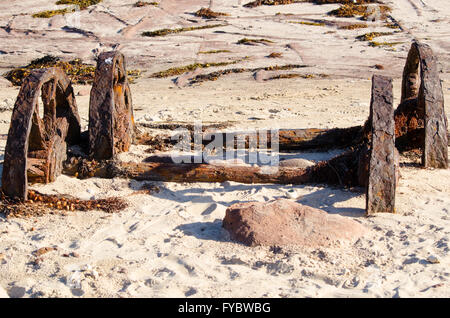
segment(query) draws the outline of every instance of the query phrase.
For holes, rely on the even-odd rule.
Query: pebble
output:
[[[432,255],[428,257],[427,260],[428,262],[432,264],[436,264],[440,263],[439,259],[435,256]]]

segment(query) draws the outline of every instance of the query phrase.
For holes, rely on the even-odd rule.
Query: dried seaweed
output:
[[[305,25],[312,26],[325,26],[326,24],[322,22],[315,22],[299,21],[288,21],[288,23],[292,23]]]
[[[292,73],[289,73],[285,74],[281,74],[265,79],[265,81],[275,80],[280,79],[286,79],[299,78],[310,79],[318,77],[323,78],[328,77],[328,75],[324,74],[306,74]]]
[[[134,7],[142,7],[151,5],[152,6],[157,6],[160,4],[157,2],[151,2],[139,1],[133,4]]]
[[[49,55],[31,61],[28,65],[14,69],[2,75],[15,86],[21,86],[24,78],[26,78],[31,73],[33,69],[38,69],[52,67],[59,67],[67,74],[73,83],[78,84],[91,84],[94,79],[96,66],[83,63],[81,59],[76,59],[69,61],[62,61],[60,58]],[[130,83],[142,75],[140,70],[131,70],[127,72],[130,77]]]
[[[103,1],[101,0],[60,0],[55,3],[58,5],[77,5],[82,10],[84,10],[93,5],[95,5]]]
[[[263,70],[268,71],[285,70],[308,67],[306,66],[308,65],[288,64],[287,65],[277,66],[279,65],[265,67],[255,68],[235,68],[229,69],[213,72],[206,74],[201,74],[196,76],[190,80],[189,84],[191,85],[201,83],[207,81],[215,81],[222,76],[230,74],[235,74],[247,72],[255,72]]]
[[[278,5],[282,5],[291,4],[296,2],[300,2],[301,1],[291,0],[255,0],[257,1],[250,2],[244,5],[244,7],[251,8],[252,8],[264,5],[271,6]]]
[[[99,3],[103,1],[101,0],[60,0],[56,2],[56,5],[74,5],[78,6],[80,10],[84,10],[88,8],[88,7]],[[65,9],[50,10],[39,12],[32,15],[33,18],[48,18],[52,17],[56,15],[65,15],[65,14],[74,12],[77,10],[74,8],[63,8]]]
[[[363,23],[358,23],[356,24],[352,24],[341,26],[340,25],[339,29],[350,30],[365,28],[369,27],[368,26],[367,24]]]
[[[289,4],[305,2],[309,2],[317,4],[363,4],[376,3],[379,1],[375,0],[257,0],[248,3],[244,5],[244,7],[251,8],[252,8],[264,5],[270,6],[279,5],[285,5]]]
[[[195,12],[194,15],[198,17],[206,18],[210,19],[213,18],[217,18],[223,16],[229,16],[229,14],[220,12],[215,12],[208,8],[201,8],[201,9]]]
[[[253,39],[243,38],[237,42],[237,44],[254,45],[255,43],[257,44],[274,43],[273,41],[261,38],[262,39]]]
[[[270,53],[267,57],[270,58],[278,58],[282,57],[283,54],[278,52],[274,52]]]
[[[236,61],[222,62],[200,63],[196,63],[179,67],[176,67],[170,68],[166,70],[154,73],[155,74],[150,75],[150,77],[155,78],[162,78],[179,75],[191,71],[193,71],[199,68],[205,68],[221,66],[225,66],[233,64],[235,64],[242,61],[243,60],[234,60]]]
[[[372,41],[374,38],[384,36],[392,35],[395,33],[391,32],[369,32],[371,33],[366,33],[362,35],[357,36],[356,39],[360,41]]]
[[[36,13],[31,16],[34,18],[48,18],[52,17],[56,15],[64,15],[68,13],[71,13],[75,11],[74,9],[64,8],[66,9],[50,10],[44,11]]]
[[[231,53],[231,51],[227,50],[210,50],[208,51],[201,51],[197,53],[200,54],[211,54],[226,53]]]
[[[359,17],[363,20],[367,20],[378,11],[381,15],[377,18],[386,19],[387,14],[391,11],[391,7],[384,5],[379,5],[375,7],[370,7],[367,5],[349,4],[345,4],[336,9],[329,12],[328,11],[328,15],[339,17],[349,18],[354,17]]]
[[[190,31],[200,30],[214,28],[225,26],[227,25],[225,24],[215,24],[213,25],[198,26],[192,27],[188,27],[173,29],[166,29],[168,28],[152,31],[146,31],[142,33],[142,36],[153,37],[164,36],[169,34],[173,34]]]
[[[392,47],[396,45],[402,44],[405,42],[383,42],[371,41],[370,40],[369,45],[373,47],[385,46]]]
[[[0,193],[0,213],[3,213],[7,217],[20,217],[41,216],[48,213],[53,214],[59,211],[87,211],[98,210],[110,213],[118,212],[126,208],[128,205],[122,198],[114,197],[104,199],[88,200],[82,200],[70,197],[59,195],[49,195],[40,193],[36,191],[30,190],[28,193],[28,200],[24,202],[12,199]]]

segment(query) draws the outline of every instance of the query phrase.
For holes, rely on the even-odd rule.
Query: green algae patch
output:
[[[209,25],[193,27],[188,27],[173,29],[166,29],[168,28],[152,31],[147,31],[142,33],[142,36],[150,37],[154,37],[163,36],[170,34],[175,34],[179,33],[184,32],[199,30],[214,28],[225,26],[227,25],[225,24],[215,24],[213,25]]]

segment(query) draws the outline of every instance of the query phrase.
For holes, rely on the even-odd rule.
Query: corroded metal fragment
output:
[[[423,153],[422,158],[422,163],[424,167],[442,168],[444,169],[448,168],[448,153],[447,124],[447,120],[444,108],[444,100],[442,87],[438,72],[436,60],[430,47],[424,44],[417,44],[421,60],[421,85],[419,90],[418,103],[418,107],[424,110],[424,114],[425,136]]]
[[[374,75],[372,79],[372,93],[370,109],[370,119],[372,124],[368,183],[366,190],[366,212],[368,215],[380,212],[385,212],[394,213],[396,181],[395,168],[395,142],[394,121],[393,104],[392,79],[384,76]]]
[[[92,158],[99,159],[110,159],[120,152],[128,151],[130,146],[133,141],[135,128],[134,121],[130,88],[128,83],[124,55],[117,51],[101,53],[98,59],[93,86],[91,90],[89,114],[89,153]]]
[[[28,181],[46,183],[53,181],[62,171],[62,163],[66,156],[67,143],[72,144],[79,142],[80,136],[80,121],[72,87],[69,79],[61,69],[55,68],[34,70],[23,82],[13,110],[11,122],[6,145],[2,179],[2,190],[5,195],[23,200],[27,200],[27,187]],[[41,95],[43,106],[43,114],[39,114],[39,99]]]
[[[426,44],[414,42],[409,51],[403,74],[401,103],[395,112],[395,123],[396,145],[400,151],[415,149],[422,149],[422,163],[425,167],[444,168],[448,168],[448,149],[447,120],[444,109],[444,103],[442,87],[439,77],[436,59],[430,47]]]

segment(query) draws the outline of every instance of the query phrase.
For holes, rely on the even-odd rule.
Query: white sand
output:
[[[0,219],[0,286],[12,297],[362,297],[450,297],[450,262],[449,249],[450,227],[450,170],[433,170],[402,166],[396,201],[397,215],[381,214],[371,218],[364,217],[365,196],[359,192],[315,185],[247,185],[230,182],[185,184],[157,183],[161,191],[152,195],[136,194],[142,182],[122,179],[109,180],[94,178],[82,181],[62,175],[53,184],[32,186],[42,192],[68,194],[85,199],[122,196],[130,203],[129,208],[117,214],[75,212],[24,219]],[[298,38],[310,60],[286,53],[284,60],[275,62],[263,57],[273,50],[263,46],[239,48],[239,54],[261,56],[244,67],[290,63],[310,63],[316,65],[310,70],[332,75],[329,79],[297,79],[256,82],[250,73],[229,76],[197,86],[179,88],[169,79],[140,79],[132,88],[136,119],[151,117],[192,123],[194,119],[205,121],[236,121],[235,129],[254,127],[271,128],[346,127],[364,123],[369,113],[371,64],[393,65],[382,72],[394,76],[395,104],[399,101],[401,72],[409,44],[394,52],[352,41],[357,31],[350,31],[347,41],[340,31],[333,35],[304,33],[307,26],[289,24],[278,49]],[[353,244],[344,244],[338,249],[307,249],[300,247],[285,247],[282,254],[275,254],[265,247],[250,248],[230,241],[221,224],[227,206],[240,201],[266,201],[285,196],[295,197],[298,202],[353,218],[371,229],[370,234]],[[196,43],[188,35],[177,35],[149,41],[139,48],[137,35],[124,40],[125,51],[133,66],[148,69],[147,73],[193,62],[183,53],[199,48],[220,49],[218,37],[223,46],[242,37],[207,32]],[[415,1],[395,1],[393,14],[417,34],[431,37],[430,43],[440,58],[445,99],[450,101],[450,83],[448,79],[448,9],[443,1],[427,1],[439,14]],[[322,7],[309,4],[243,9],[230,1],[214,1],[213,10],[232,13],[230,31],[270,36],[273,16],[276,12],[321,12],[319,18],[336,5]],[[0,55],[0,66],[26,64],[30,59],[46,53],[61,54],[61,48],[71,42],[59,29],[47,34],[51,42],[41,43],[42,35],[33,35],[20,50],[11,37],[0,28],[0,35],[8,53]],[[163,9],[147,8],[149,17],[153,9],[170,12],[159,21],[147,20],[145,31],[167,26],[178,26],[179,17],[210,2],[193,0],[191,7],[176,8],[173,1],[161,1]],[[104,1],[91,15],[99,14],[107,8],[113,13],[136,23],[140,17],[120,8],[135,1]],[[333,60],[334,52],[350,53],[349,42],[357,46],[354,55],[338,68]],[[83,125],[87,125],[89,96],[76,96]],[[130,153],[120,155],[121,160],[138,160],[145,158],[143,146],[133,146]],[[45,254],[40,265],[31,264],[35,259],[32,253],[40,247],[57,246],[57,250]],[[297,157],[315,161],[327,159],[339,152],[326,153],[300,153]],[[4,10],[5,4],[0,4],[2,26],[9,21],[13,10],[29,12],[27,7]],[[0,112],[0,134],[7,134],[11,111]],[[9,87],[0,89],[0,105],[6,97],[15,99],[19,89]],[[85,47],[89,56],[94,40],[84,40],[82,45],[71,43],[76,56]],[[18,20],[36,24],[36,29],[44,31],[52,28],[27,16],[16,16]],[[445,22],[417,23],[409,2],[415,3],[422,13],[416,17],[421,21],[430,21],[438,17]],[[33,6],[33,11],[49,8],[42,2]],[[315,38],[324,43],[315,52]],[[6,141],[0,139],[0,153],[3,154]],[[427,258],[435,256],[440,263],[430,263]],[[80,257],[62,257],[75,251]],[[323,55],[331,60],[317,61]],[[75,86],[76,93],[86,87]],[[409,41],[412,35],[400,34]],[[253,24],[253,30],[241,31]],[[178,42],[183,44],[179,49],[173,46]]]

